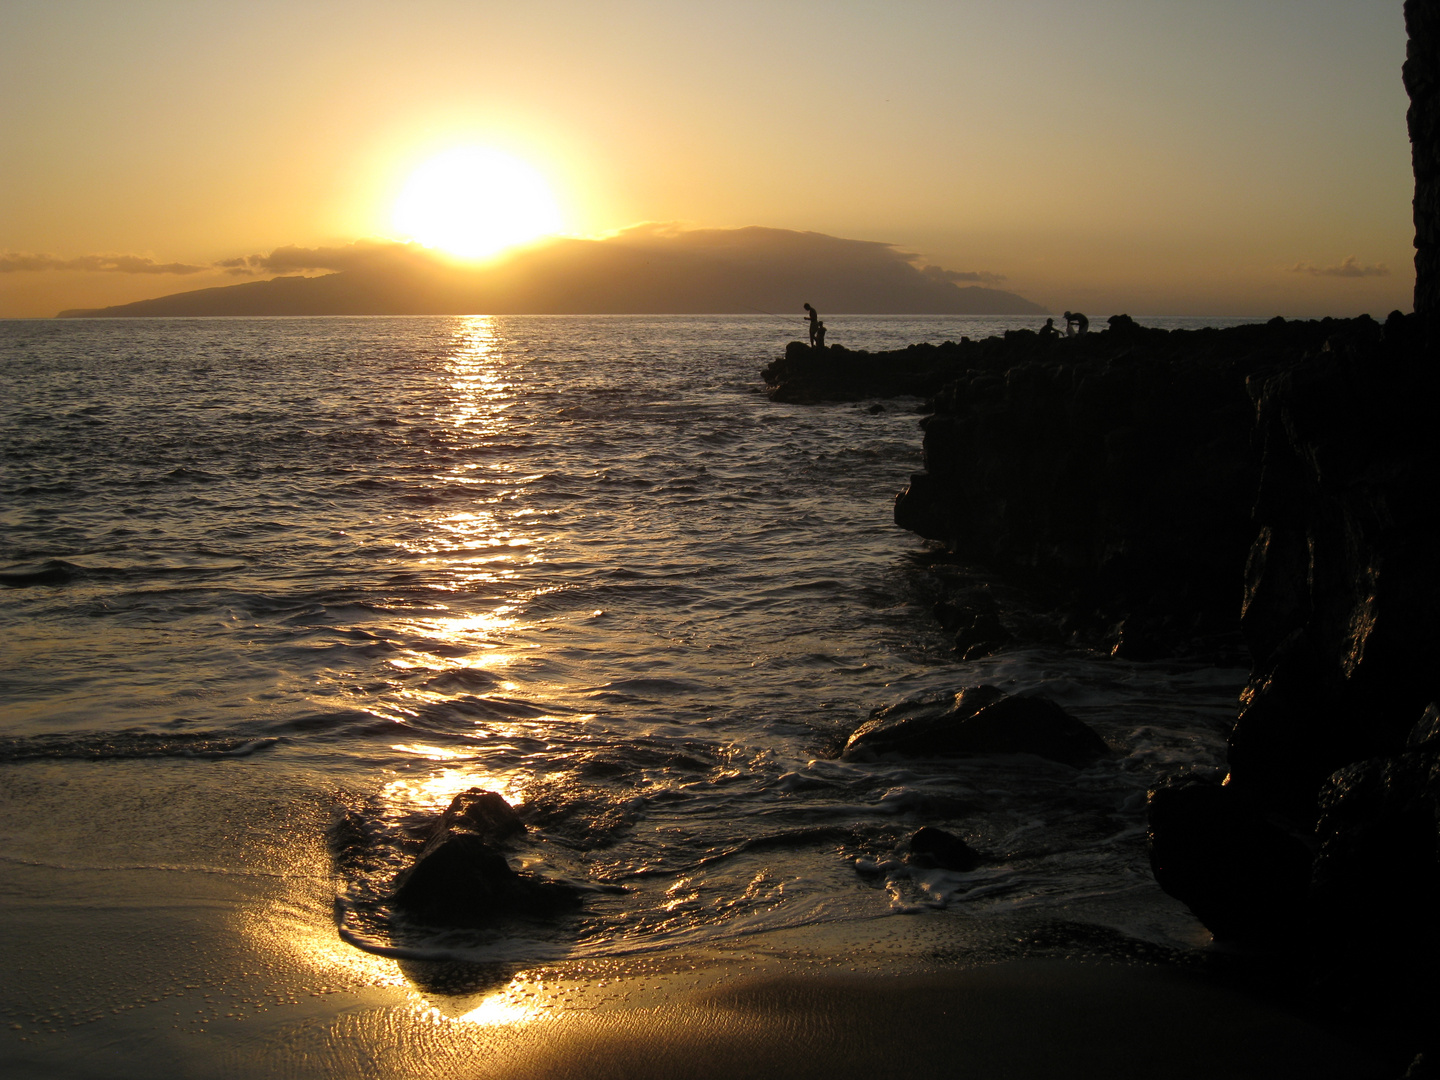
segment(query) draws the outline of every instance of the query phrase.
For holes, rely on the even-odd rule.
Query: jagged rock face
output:
[[[1233,629],[1240,602],[1243,565],[1254,531],[1250,516],[1257,467],[1250,443],[1255,410],[1244,389],[1247,374],[1296,358],[1348,324],[1275,322],[1231,330],[1168,333],[1119,322],[1115,330],[1052,343],[1022,331],[975,345],[968,357],[970,368],[935,398],[935,414],[925,419],[924,468],[896,500],[895,521],[925,537],[943,541],[964,555],[1056,593],[1061,604],[1080,611],[1097,610],[1112,621],[1137,613],[1161,613],[1199,621],[1198,630]],[[1378,323],[1357,320],[1355,331],[1379,335]]]
[[[1282,940],[1309,959],[1311,974],[1330,1005],[1430,1031],[1439,993],[1432,978],[1440,950],[1440,712],[1432,704],[1440,695],[1440,447],[1431,417],[1440,392],[1440,367],[1423,341],[1423,320],[1398,316],[1388,319],[1382,339],[1336,340],[1316,356],[1251,382],[1263,451],[1255,513],[1258,533],[1247,566],[1242,628],[1255,660],[1229,746],[1230,773],[1225,785],[1166,783],[1150,793],[1151,857],[1158,884],[1185,902],[1214,933],[1269,947]]]
[[[1167,892],[1183,900],[1191,910],[1218,938],[1255,941],[1274,947],[1296,947],[1308,930],[1298,900],[1306,895],[1314,851],[1301,830],[1289,829],[1269,819],[1263,807],[1234,787],[1184,779],[1166,781],[1149,793],[1150,861],[1157,883]]]
[[[1351,1002],[1356,1009],[1382,1015],[1387,1023],[1430,1032],[1429,1052],[1435,1051],[1435,1018],[1440,996],[1434,977],[1440,959],[1440,813],[1440,710],[1432,703],[1412,729],[1403,752],[1354,764],[1336,772],[1321,789],[1317,837],[1321,844],[1313,869],[1308,898],[1314,934],[1326,943],[1315,972],[1317,986],[1330,997]]]
[[[880,397],[912,396],[927,397],[935,393],[964,369],[963,361],[969,341],[914,345],[902,350],[878,353],[848,349],[839,345],[816,349],[797,341],[788,343],[785,355],[770,363],[762,372],[771,400],[789,403],[812,403],[824,401],[857,401]]]
[[[1399,751],[1411,724],[1438,691],[1435,657],[1440,655],[1440,573],[1436,540],[1440,533],[1440,458],[1430,416],[1438,383],[1431,362],[1408,345],[1396,319],[1383,342],[1352,342],[1253,384],[1263,456],[1255,512],[1258,533],[1248,561],[1242,625],[1255,664],[1230,741],[1231,781],[1264,799],[1274,808],[1313,821],[1316,791],[1329,774],[1355,761]]]
[[[1417,314],[1434,315],[1440,312],[1440,5],[1433,0],[1407,0],[1404,9],[1409,40],[1403,80],[1412,102],[1407,115],[1415,177],[1414,217],[1416,232],[1416,281],[1414,305]]]
[[[1263,940],[1276,933],[1277,913],[1290,910],[1303,927],[1318,983],[1344,1008],[1375,1009],[1433,1037],[1434,971],[1440,955],[1440,712],[1433,703],[1440,694],[1440,451],[1432,418],[1440,384],[1434,329],[1440,294],[1440,2],[1407,0],[1405,13],[1410,39],[1403,79],[1413,101],[1408,115],[1416,183],[1416,317],[1391,316],[1381,339],[1332,342],[1321,355],[1251,382],[1263,455],[1255,512],[1258,533],[1247,563],[1242,627],[1255,661],[1229,747],[1230,774],[1224,787],[1165,784],[1151,793],[1151,852],[1157,880],[1219,934]],[[1268,876],[1254,859],[1260,888],[1247,889],[1229,854],[1236,842],[1254,857],[1255,837],[1267,830],[1288,871]],[[1319,852],[1302,878],[1290,865],[1298,851],[1276,837],[1305,836]]]

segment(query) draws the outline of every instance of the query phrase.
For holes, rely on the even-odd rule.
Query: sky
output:
[[[1405,42],[1401,0],[809,0],[709,3],[440,0],[230,0],[0,0],[0,317],[39,317],[235,281],[213,264],[296,246],[403,238],[393,211],[409,179],[426,163],[461,146],[493,149],[525,163],[549,183],[565,234],[593,238],[643,222],[791,229],[896,245],[926,264],[987,276],[1056,312],[1319,316],[1410,310],[1413,279],[1412,179],[1401,76]]]

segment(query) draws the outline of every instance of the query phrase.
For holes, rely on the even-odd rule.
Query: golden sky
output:
[[[1413,275],[1412,181],[1401,75],[1405,38],[1400,0],[982,0],[730,3],[296,0],[0,0],[0,253],[50,256],[50,262],[0,261],[0,316],[48,316],[63,308],[116,303],[235,281],[217,270],[186,274],[133,272],[150,264],[86,258],[134,255],[158,264],[204,265],[293,245],[338,245],[360,238],[401,238],[392,210],[408,179],[426,162],[457,147],[491,148],[527,163],[550,183],[566,234],[594,237],[646,220],[725,228],[758,225],[894,243],[946,269],[1003,276],[1002,286],[1052,308],[1103,314],[1375,315],[1410,306]]]

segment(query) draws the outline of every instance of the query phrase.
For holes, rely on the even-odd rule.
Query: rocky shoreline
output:
[[[1382,324],[1370,318],[1271,322],[1222,330],[1165,332],[1116,316],[1105,331],[1058,341],[1023,330],[987,340],[872,354],[821,352],[795,342],[765,374],[777,401],[821,401],[927,393],[923,469],[896,498],[896,523],[1033,590],[1074,624],[1095,627],[1117,654],[1145,657],[1181,650],[1203,633],[1240,632],[1253,668],[1229,742],[1229,773],[1223,784],[1178,776],[1155,787],[1150,802],[1152,864],[1159,884],[1187,904],[1217,937],[1284,956],[1336,1009],[1401,1025],[1422,1042],[1437,1001],[1427,977],[1440,955],[1440,683],[1440,576],[1436,540],[1440,532],[1440,451],[1427,418],[1440,385],[1424,317],[1394,312]],[[956,624],[960,646],[983,633],[984,613],[941,603],[938,614]]]

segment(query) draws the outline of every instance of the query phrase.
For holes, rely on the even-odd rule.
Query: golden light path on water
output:
[[[434,479],[443,484],[464,484],[476,488],[469,508],[445,513],[431,520],[431,537],[410,545],[434,580],[460,596],[482,592],[499,593],[518,576],[516,566],[541,561],[546,539],[537,532],[515,529],[511,519],[502,519],[497,508],[512,497],[514,486],[527,480],[509,462],[487,458],[479,462],[462,461]],[[505,438],[517,388],[493,316],[471,316],[459,321],[445,366],[444,399],[436,415],[454,445],[471,450]],[[501,602],[488,611],[462,611],[411,620],[412,626],[459,657],[428,653],[394,661],[397,667],[409,663],[454,675],[440,691],[407,687],[397,695],[403,701],[439,704],[453,699],[453,689],[471,673],[471,685],[485,685],[503,694],[518,688],[502,674],[518,657],[505,632],[515,628],[518,603]],[[396,744],[396,749],[434,763],[438,770],[426,777],[400,777],[385,787],[385,801],[418,809],[442,809],[459,791],[478,786],[499,793],[514,805],[524,799],[524,775],[481,770],[476,754],[419,743]],[[541,717],[500,725],[499,735],[528,733],[551,718]]]
[[[356,701],[359,707],[377,717],[400,723],[467,693],[513,693],[518,687],[503,674],[518,659],[513,637],[519,603],[507,601],[521,566],[541,559],[546,539],[537,531],[515,529],[496,509],[512,496],[515,486],[529,479],[504,460],[462,458],[432,479],[441,489],[460,484],[472,490],[462,510],[451,500],[440,500],[423,533],[404,542],[407,568],[420,567],[432,589],[448,590],[456,596],[454,605],[429,605],[425,613],[408,617],[397,608],[393,625],[408,639],[433,643],[430,647],[405,649],[387,659],[398,678],[380,700]],[[401,993],[413,1022],[447,1025],[516,1026],[552,1014],[543,987],[522,970],[481,997],[465,995],[461,1013],[413,984],[396,960],[357,949],[337,935],[328,921],[298,916],[295,905],[309,906],[297,896],[274,906],[250,930],[285,942],[320,981],[367,985]],[[432,416],[419,418],[440,427],[448,444],[467,451],[505,438],[515,390],[493,318],[478,315],[458,322]],[[391,745],[429,767],[392,775],[379,789],[378,802],[407,814],[442,811],[459,791],[477,786],[500,794],[513,805],[523,801],[529,770],[485,768],[479,753],[461,747],[432,745],[423,736]],[[539,735],[554,718],[541,715],[487,723],[492,738]],[[474,605],[488,599],[494,605],[478,611]]]

